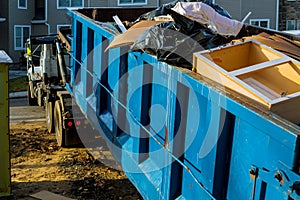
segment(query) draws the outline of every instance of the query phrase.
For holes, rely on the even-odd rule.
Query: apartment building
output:
[[[227,10],[234,18],[238,20],[242,20],[250,12],[251,12],[250,16],[247,18],[246,23],[277,30],[281,31],[292,30],[300,30],[300,0],[225,0],[215,0],[214,2],[218,4]]]
[[[116,7],[131,6],[154,7],[164,3],[170,2],[173,0],[0,0],[0,35],[2,39],[0,43],[0,48],[6,51],[13,60],[16,65],[21,62],[22,56],[24,52],[24,45],[29,35],[38,35],[45,34],[56,33],[60,26],[69,26],[71,22],[65,11],[67,8],[96,7]]]
[[[280,7],[279,20],[280,18],[279,25],[279,30],[300,30],[300,0],[280,0]]]
[[[278,29],[279,19],[279,5],[278,0],[222,0],[215,0],[215,4],[216,3],[221,6],[225,9],[231,14],[233,18],[241,21],[249,14],[247,13],[251,13],[244,23],[246,23],[258,26],[274,29]]]

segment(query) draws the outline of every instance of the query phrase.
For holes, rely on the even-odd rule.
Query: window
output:
[[[300,20],[297,20],[297,30],[300,30]]]
[[[15,25],[14,30],[14,49],[17,50],[24,50],[25,43],[28,38],[29,38],[31,31],[31,27],[29,26],[23,25],[25,26],[19,25]]]
[[[57,25],[57,34],[59,32],[60,28],[64,27],[69,28],[71,28],[71,25],[67,24],[61,24]]]
[[[287,20],[286,23],[286,30],[295,30],[296,26],[296,20]]]
[[[57,7],[59,8],[74,7],[83,7],[84,5],[84,0],[57,0]]]
[[[33,19],[31,20],[36,21],[45,20],[46,18],[45,13],[46,7],[46,3],[45,1],[47,0],[36,0],[35,3],[35,15]]]
[[[118,0],[118,5],[143,5],[147,4],[147,0]]]
[[[18,0],[18,8],[21,9],[27,9],[27,0]]]
[[[253,25],[261,27],[268,28],[270,27],[270,20],[268,19],[250,19],[250,24]]]

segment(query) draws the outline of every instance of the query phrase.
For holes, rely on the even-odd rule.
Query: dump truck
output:
[[[55,114],[48,113],[47,122],[54,115],[54,126],[58,136],[59,144],[67,143],[72,138],[63,134],[68,122],[60,122],[70,115],[76,122],[77,116],[72,109],[66,110],[69,105],[76,104],[83,116],[105,140],[113,155],[129,179],[136,187],[144,199],[299,199],[300,189],[300,129],[298,125],[299,115],[293,111],[298,111],[299,60],[292,58],[290,52],[284,53],[280,45],[267,45],[259,41],[268,42],[275,35],[297,47],[297,37],[267,29],[244,24],[239,34],[233,37],[222,37],[218,46],[213,46],[218,35],[194,21],[178,15],[171,11],[169,13],[175,22],[154,23],[150,26],[135,21],[151,14],[141,15],[154,9],[144,8],[90,8],[66,10],[72,21],[72,33],[70,39],[70,63],[67,69],[69,75],[62,90],[57,90],[52,101],[46,100],[53,108]],[[159,34],[168,34],[163,30],[174,27],[183,28],[196,27],[190,31],[205,30],[194,39],[204,38],[206,47],[200,51],[185,55],[194,59],[190,68],[187,61],[170,54],[171,50],[151,49],[152,46],[137,50],[128,46],[135,42],[130,37],[143,42],[151,41],[152,37],[141,40],[142,35],[152,34],[162,41],[151,43],[158,46],[168,39],[176,38],[178,33],[174,32],[161,38]],[[184,56],[197,42],[192,42],[187,46],[180,46]],[[276,88],[269,84],[265,77],[280,81],[280,85],[275,81]],[[86,132],[76,129],[79,137],[84,139]],[[122,24],[112,19],[116,16],[127,23]],[[160,22],[170,19],[170,15],[158,18]],[[131,30],[132,24],[140,29]],[[124,26],[126,31],[122,33],[120,26]],[[288,115],[282,107],[290,111]],[[259,35],[264,38],[251,38]],[[67,103],[72,98],[74,103]],[[285,76],[291,72],[292,77]],[[183,67],[183,63],[187,63],[187,67]],[[212,71],[216,76],[210,76]],[[204,37],[212,35],[210,39]],[[270,72],[271,78],[266,76]],[[173,46],[166,42],[168,47]],[[242,54],[231,54],[238,52]]]
[[[81,126],[81,121],[74,122],[72,115],[72,101],[71,94],[66,89],[69,76],[67,69],[69,60],[67,52],[70,47],[68,37],[70,34],[71,29],[62,28],[58,34],[30,36],[25,45],[26,51],[25,58],[26,56],[26,62],[28,81],[28,103],[32,106],[40,106],[45,108],[46,112],[47,129],[49,133],[55,132],[57,141],[60,146],[69,146],[76,145],[81,143],[76,131],[76,126]]]

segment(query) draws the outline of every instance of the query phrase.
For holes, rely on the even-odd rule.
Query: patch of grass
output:
[[[25,77],[20,77],[12,79],[9,80],[9,93],[11,92],[15,92],[26,91],[27,89],[28,82],[27,77],[28,76],[23,76]]]

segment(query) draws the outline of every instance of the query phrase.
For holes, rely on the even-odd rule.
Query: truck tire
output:
[[[59,100],[55,102],[54,111],[54,117],[55,127],[56,139],[59,146],[64,147],[65,147],[65,130],[63,126],[63,122],[62,113],[61,104]]]
[[[53,111],[54,113],[53,106],[53,102],[49,101],[50,102],[46,102],[45,108],[46,112],[46,119],[47,129],[49,133],[54,133],[55,129],[54,128]]]
[[[38,89],[38,94],[36,100],[37,98],[37,102],[38,106],[42,107],[42,105],[43,107],[45,103],[43,102],[44,100],[43,90],[42,89]]]
[[[32,98],[31,95],[31,89],[29,85],[28,85],[27,89],[28,95],[28,102],[30,106],[36,106],[37,104],[37,99],[36,98]]]

